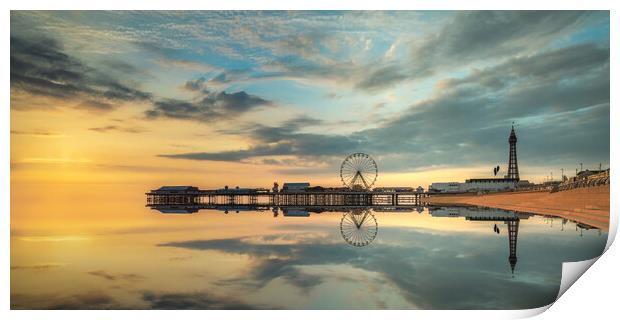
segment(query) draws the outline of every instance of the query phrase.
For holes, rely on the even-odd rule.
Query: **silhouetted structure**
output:
[[[517,262],[516,250],[519,224],[519,219],[515,220],[509,221],[504,222],[508,225],[509,248],[510,251],[508,260],[510,264],[512,274],[514,274],[515,267]]]
[[[511,131],[509,138],[509,158],[508,173],[506,178],[511,179],[519,180],[519,174],[517,161],[517,157],[516,148],[517,138],[514,129],[513,125]]]
[[[195,187],[181,186],[167,186],[146,193],[148,207],[156,207],[164,205],[172,205],[185,204],[201,206],[205,209],[224,205],[229,206],[237,206],[270,207],[274,206],[285,207],[341,207],[345,206],[356,207],[362,206],[367,207],[384,207],[417,206],[422,202],[422,197],[428,195],[421,190],[411,188],[407,189],[384,190],[380,189],[370,191],[366,190],[353,190],[346,188],[333,188],[309,187],[309,183],[285,183],[283,189],[277,192],[263,188],[227,188],[212,190],[202,190]]]

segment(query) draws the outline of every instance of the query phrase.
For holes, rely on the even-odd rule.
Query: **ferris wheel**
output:
[[[362,210],[346,213],[344,214],[341,220],[340,227],[341,234],[344,240],[349,244],[353,246],[360,247],[367,246],[376,238],[378,230],[378,225],[375,216],[367,210]]]
[[[375,182],[377,178],[378,172],[377,164],[369,155],[362,153],[354,153],[345,158],[340,169],[340,176],[344,185],[352,189],[364,189],[369,190]]]

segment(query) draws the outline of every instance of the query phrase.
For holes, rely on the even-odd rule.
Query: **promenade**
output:
[[[425,199],[428,204],[445,205],[455,204],[472,205],[526,212],[544,215],[552,215],[587,224],[601,229],[608,230],[609,226],[610,202],[610,184],[599,186],[580,188],[551,193],[547,191],[508,192],[480,195],[434,195]]]

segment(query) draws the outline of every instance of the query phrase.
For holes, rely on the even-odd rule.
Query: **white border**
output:
[[[53,2],[41,0],[25,0],[12,3],[7,8],[13,10],[147,10],[285,10],[609,10],[615,6],[612,0],[591,0],[587,1],[573,0],[539,1],[533,0],[509,1],[473,0],[466,1],[450,0],[436,0],[432,1],[418,0],[413,0],[405,2],[397,0],[384,0],[380,1],[360,0],[319,1],[305,0],[292,1],[282,0],[264,0],[260,1],[244,0],[209,1],[191,0],[173,2],[166,0],[135,0],[131,1],[113,0],[102,2],[89,2],[73,0],[57,0]]]
[[[0,319],[34,319],[45,318],[82,319],[86,317],[93,319],[108,319],[112,317],[128,318],[138,316],[168,320],[173,316],[203,319],[207,316],[224,317],[251,317],[257,319],[282,319],[294,317],[300,319],[315,319],[319,317],[373,319],[378,316],[397,317],[449,318],[476,319],[516,318],[532,316],[545,311],[547,307],[529,310],[505,311],[252,311],[121,311],[9,311],[10,282],[10,206],[9,202],[10,178],[10,110],[9,106],[10,68],[10,10],[119,9],[183,10],[188,9],[218,10],[231,9],[293,9],[297,10],[314,9],[327,9],[384,10],[388,9],[423,10],[474,10],[478,9],[525,10],[610,10],[611,36],[611,57],[617,57],[618,28],[616,23],[618,2],[599,0],[580,0],[544,1],[536,0],[506,1],[476,0],[462,1],[448,1],[444,0],[403,2],[395,0],[370,1],[366,0],[344,0],[319,3],[318,1],[230,0],[207,3],[203,1],[186,1],[182,3],[172,1],[154,0],[131,1],[111,0],[103,2],[91,2],[66,0],[46,1],[22,0],[18,2],[4,1],[1,5],[5,39],[3,43],[2,60],[5,67],[2,79],[2,97],[5,104],[0,117],[0,137],[3,153],[1,158],[2,182],[1,202],[4,208],[2,218],[2,242],[0,270],[1,274],[0,291]],[[579,281],[542,317],[550,319],[573,317],[577,315],[602,318],[609,314],[615,314],[617,287],[609,287],[610,279],[615,279],[620,262],[618,246],[609,248],[615,237],[618,224],[618,204],[612,199],[618,199],[618,191],[614,187],[619,181],[612,173],[610,235],[607,245],[608,251],[592,269],[596,269],[583,276],[584,281]],[[618,112],[611,107],[611,167],[618,168],[618,154],[614,137],[618,137]],[[611,63],[611,84],[616,83],[617,68]],[[574,272],[569,269],[575,264],[564,269],[563,274]],[[612,106],[616,96],[611,89]]]

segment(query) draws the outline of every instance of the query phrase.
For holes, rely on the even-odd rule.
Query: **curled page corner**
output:
[[[559,292],[555,300],[555,301],[559,300],[564,293],[606,252],[614,241],[617,232],[618,222],[618,218],[615,216],[610,214],[610,226],[606,245],[601,255],[588,260],[572,262],[564,262],[562,265],[562,274]],[[526,311],[523,315],[526,317],[534,316],[544,312],[554,304],[552,303],[549,305],[534,309],[524,310]]]
[[[587,260],[572,262],[564,262],[562,265],[562,274],[559,292],[554,302],[551,303],[545,306],[531,309],[523,310],[514,314],[516,317],[525,318],[536,316],[543,313],[549,309],[578,279],[597,261],[600,256]]]
[[[575,262],[564,262],[562,265],[562,275],[561,280],[560,287],[556,301],[576,282],[578,278],[579,278],[601,257],[599,256],[588,260],[579,261]]]
[[[608,237],[606,245],[604,250],[602,254],[604,254],[609,248],[612,244],[615,239],[618,227],[618,216],[613,214],[611,214],[611,212],[617,212],[617,210],[612,208],[612,210],[610,210],[610,220],[610,224],[608,232]]]
[[[512,319],[519,319],[530,318],[539,315],[543,313],[553,305],[553,303],[550,303],[550,304],[540,307],[529,309],[519,310],[515,310],[515,311],[508,314],[507,313],[507,318]]]

